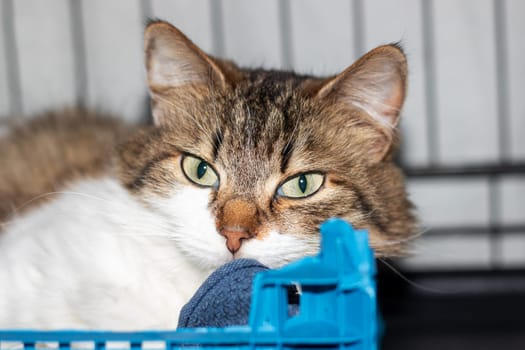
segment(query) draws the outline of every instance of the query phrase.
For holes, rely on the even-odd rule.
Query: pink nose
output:
[[[234,254],[240,249],[243,240],[251,238],[251,236],[246,230],[242,229],[235,230],[223,229],[221,233],[226,239],[226,245],[229,251]]]

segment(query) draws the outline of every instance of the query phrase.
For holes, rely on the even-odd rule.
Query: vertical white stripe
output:
[[[507,42],[509,62],[509,69],[510,111],[511,155],[516,159],[525,159],[525,93],[525,22],[522,18],[525,13],[525,2],[521,0],[508,0],[506,3],[506,11],[508,40]]]
[[[494,160],[498,158],[498,136],[497,121],[495,55],[492,0],[465,0],[460,2],[452,0],[434,1],[436,48],[436,70],[438,102],[439,142],[442,163],[463,163]]]
[[[225,55],[235,61],[242,66],[255,67],[280,68],[282,64],[282,57],[280,40],[278,2],[277,0],[258,1],[252,0],[230,0],[222,2],[223,6],[222,10],[224,18],[223,19],[225,38]]]
[[[33,0],[25,0],[21,1],[13,1],[15,13],[15,24],[21,83],[24,104],[23,113],[32,113],[51,108],[61,107],[75,103],[74,69],[72,40],[70,26],[70,16],[68,0],[45,1]]]
[[[88,89],[88,105],[112,112],[127,119],[135,120],[141,118],[146,107],[146,96],[147,97],[143,59],[143,20],[139,1],[117,0],[108,1],[98,0],[82,1],[85,29],[86,56]]]
[[[5,34],[6,35],[1,24],[0,27],[2,30],[0,33],[0,121],[2,117],[6,117],[9,112],[9,102],[8,100],[9,96],[8,91],[9,85],[7,71],[6,53],[6,48],[4,38]],[[4,13],[3,3],[0,3],[0,19],[3,19]]]
[[[343,70],[355,60],[353,28],[351,21],[352,7],[349,1],[336,0],[321,2],[313,0],[291,0],[291,22],[293,53],[293,65],[298,72],[312,74],[323,75],[334,74]]]

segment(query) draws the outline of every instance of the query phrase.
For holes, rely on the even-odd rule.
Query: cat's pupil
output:
[[[300,175],[299,180],[298,178],[298,183],[300,190],[304,193],[305,193],[307,186],[307,180],[305,175]]]
[[[208,165],[206,162],[202,161],[201,161],[198,166],[197,169],[197,175],[198,179],[200,179],[205,175],[207,171]]]

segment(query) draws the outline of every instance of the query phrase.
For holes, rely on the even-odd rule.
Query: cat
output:
[[[402,173],[392,160],[399,143],[398,121],[406,93],[407,65],[403,50],[396,44],[377,47],[336,76],[321,78],[281,71],[238,68],[234,63],[207,55],[180,31],[165,21],[152,21],[144,34],[147,80],[152,101],[153,125],[131,125],[81,109],[49,114],[16,129],[0,141],[0,218],[3,222],[0,243],[0,328],[170,329],[176,327],[179,311],[209,274],[219,266],[235,258],[253,258],[272,268],[317,252],[319,244],[318,226],[329,217],[343,217],[359,228],[367,228],[377,256],[401,255],[416,226],[412,205],[406,193]]]

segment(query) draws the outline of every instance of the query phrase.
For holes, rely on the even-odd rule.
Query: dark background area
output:
[[[385,350],[412,349],[439,350],[474,349],[480,350],[499,349],[512,350],[525,349],[525,270],[461,271],[454,271],[403,273],[403,279],[389,268],[379,262],[378,289],[380,307],[386,327],[381,349]]]

